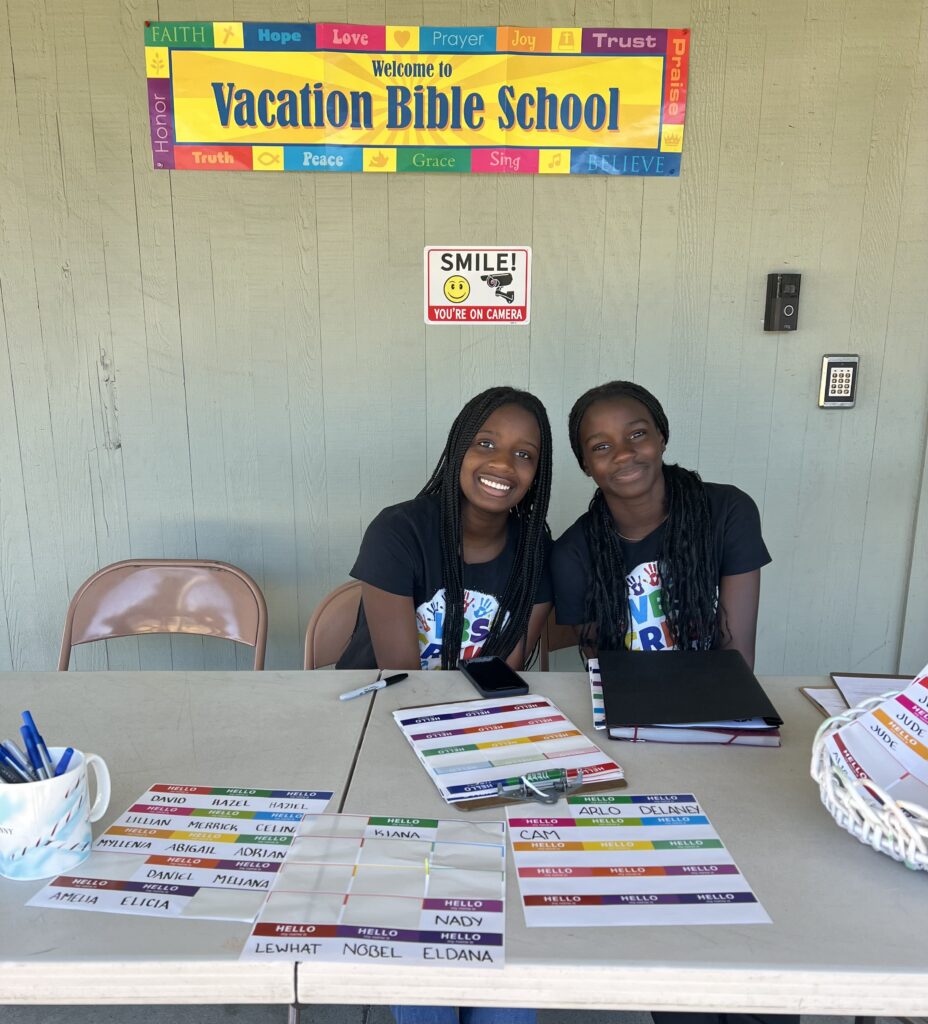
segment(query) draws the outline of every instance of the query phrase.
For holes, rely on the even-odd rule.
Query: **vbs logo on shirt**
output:
[[[460,658],[472,658],[478,654],[489,632],[499,607],[499,601],[493,596],[464,589],[464,611],[461,641]],[[444,588],[438,589],[430,600],[422,603],[416,610],[421,668],[425,670],[440,668],[445,614],[445,597]]]
[[[631,650],[654,651],[674,649],[666,622],[662,605],[661,582],[656,561],[637,565],[626,577],[629,608],[629,631],[626,636],[626,647]]]

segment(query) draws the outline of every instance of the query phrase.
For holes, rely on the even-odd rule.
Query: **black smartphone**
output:
[[[519,696],[529,693],[529,687],[516,672],[500,657],[484,656],[461,661],[459,665],[460,670],[472,683],[481,695],[485,697]]]

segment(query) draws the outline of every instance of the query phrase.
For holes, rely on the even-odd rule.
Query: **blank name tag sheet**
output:
[[[55,877],[27,903],[31,906],[53,907],[155,916],[253,921],[271,888],[305,815],[323,810],[331,798],[332,792],[228,788],[155,784],[136,801],[94,842],[93,852],[72,874]]]
[[[692,793],[633,796],[571,796],[543,810],[520,806],[508,808],[509,832],[527,927],[540,927],[771,923],[769,918]]]
[[[447,966],[502,966],[504,958],[505,823],[337,814],[321,814],[304,819],[241,957],[248,960],[330,961]]]

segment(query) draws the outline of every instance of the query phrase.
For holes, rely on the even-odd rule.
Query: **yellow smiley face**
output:
[[[446,280],[443,290],[445,296],[450,302],[457,303],[463,302],[469,296],[470,290],[469,282],[463,276],[457,275],[453,275]]]

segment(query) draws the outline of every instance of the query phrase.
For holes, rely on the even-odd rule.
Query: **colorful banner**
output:
[[[678,176],[684,129],[690,30],[662,29],[377,26],[317,23],[147,22],[145,48],[154,168],[205,170],[499,173]]]

